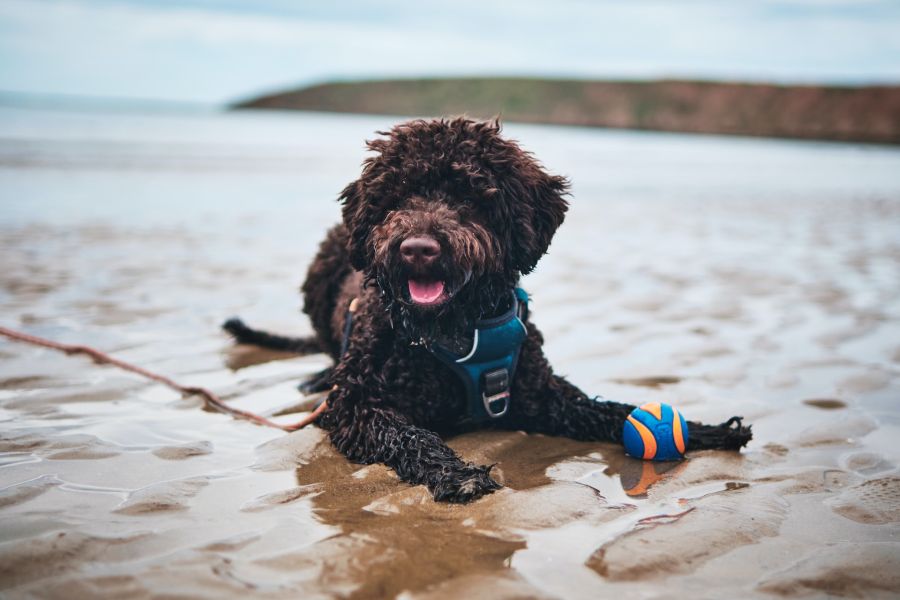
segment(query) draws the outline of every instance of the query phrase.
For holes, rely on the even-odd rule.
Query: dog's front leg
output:
[[[502,487],[489,476],[490,467],[467,464],[433,432],[415,425],[407,416],[392,408],[390,398],[392,388],[383,378],[384,360],[397,352],[392,328],[375,300],[361,302],[344,354],[329,379],[334,386],[328,397],[328,407],[317,423],[327,430],[335,447],[353,461],[366,464],[383,463],[395,470],[401,479],[409,483],[426,485],[436,500],[466,503]]]
[[[564,378],[554,374],[541,349],[542,336],[530,322],[527,326],[529,334],[523,345],[513,388],[513,394],[507,426],[522,430],[588,441],[609,441],[621,443],[624,421],[635,407],[628,404],[591,398]],[[719,425],[710,425],[689,421],[689,450],[710,449],[738,450],[747,444],[752,437],[751,429],[741,424],[740,418],[734,417]]]
[[[329,431],[332,444],[352,461],[365,464],[382,463],[394,469],[401,479],[409,483],[427,485],[435,500],[461,503],[473,500],[502,487],[489,476],[490,467],[467,464],[433,432],[410,424],[405,418],[391,410],[366,402],[355,402],[337,389],[328,403],[333,407],[323,415],[322,423]]]
[[[543,386],[527,390],[521,396],[530,397],[516,410],[511,412],[510,425],[517,429],[587,441],[609,441],[622,443],[623,423],[635,406],[616,402],[591,398],[564,378],[551,374]],[[752,439],[751,427],[742,425],[740,417],[733,417],[720,425],[708,425],[692,421],[687,421],[689,432],[688,450],[714,449],[739,450]]]
[[[623,423],[635,406],[616,402],[593,399],[562,377],[554,375],[547,364],[546,370],[536,374],[518,371],[510,411],[509,425],[517,429],[585,441],[604,441],[621,442]]]

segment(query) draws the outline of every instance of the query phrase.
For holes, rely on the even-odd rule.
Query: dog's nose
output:
[[[411,265],[425,266],[433,262],[440,256],[441,248],[438,242],[433,238],[426,236],[417,236],[408,238],[402,242],[399,249],[403,261]]]

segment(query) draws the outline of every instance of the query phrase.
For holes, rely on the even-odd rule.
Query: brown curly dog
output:
[[[398,125],[367,146],[376,153],[365,161],[361,176],[342,191],[342,222],[328,231],[301,290],[317,337],[306,339],[284,338],[251,329],[235,318],[224,325],[238,341],[300,352],[328,351],[337,364],[305,384],[308,390],[331,390],[317,424],[328,432],[334,445],[353,462],[386,464],[408,483],[426,485],[437,501],[468,502],[501,487],[490,476],[490,467],[466,463],[440,437],[477,426],[527,431],[584,440],[621,441],[623,422],[634,406],[589,397],[553,371],[542,351],[543,336],[528,317],[526,296],[515,288],[521,275],[533,270],[565,217],[568,182],[562,177],[548,174],[534,157],[501,135],[499,123],[461,119],[417,120]],[[751,430],[734,417],[718,427],[689,422],[689,449],[739,449],[751,439]]]

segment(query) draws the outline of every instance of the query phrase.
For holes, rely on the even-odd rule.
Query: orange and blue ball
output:
[[[659,461],[680,460],[683,456],[688,444],[689,435],[686,421],[676,409],[668,404],[655,402],[646,404],[633,410],[623,425],[623,440],[626,453],[636,458]]]

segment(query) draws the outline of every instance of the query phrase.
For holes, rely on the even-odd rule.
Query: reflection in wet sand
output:
[[[508,571],[512,554],[526,546],[520,528],[532,526],[551,526],[572,518],[571,509],[560,497],[545,496],[535,502],[515,495],[521,492],[550,485],[552,481],[545,473],[550,466],[589,448],[588,444],[550,438],[498,432],[472,433],[452,440],[451,445],[472,461],[497,463],[496,475],[507,488],[471,506],[459,506],[435,503],[425,488],[401,483],[390,470],[380,465],[361,466],[350,463],[324,442],[309,462],[296,470],[300,487],[317,486],[319,491],[312,500],[316,515],[325,522],[340,527],[344,533],[340,539],[318,549],[324,572],[334,573],[337,580],[358,582],[352,597],[390,597],[402,591],[418,591],[464,575],[492,574],[496,576]],[[598,495],[578,492],[576,500],[600,507],[606,504]],[[590,506],[583,506],[578,513],[591,510]],[[529,513],[525,519],[520,518],[522,512]]]
[[[625,492],[629,497],[646,498],[650,487],[665,477],[677,475],[678,471],[685,465],[681,462],[656,462],[633,459],[621,464],[620,479]]]

